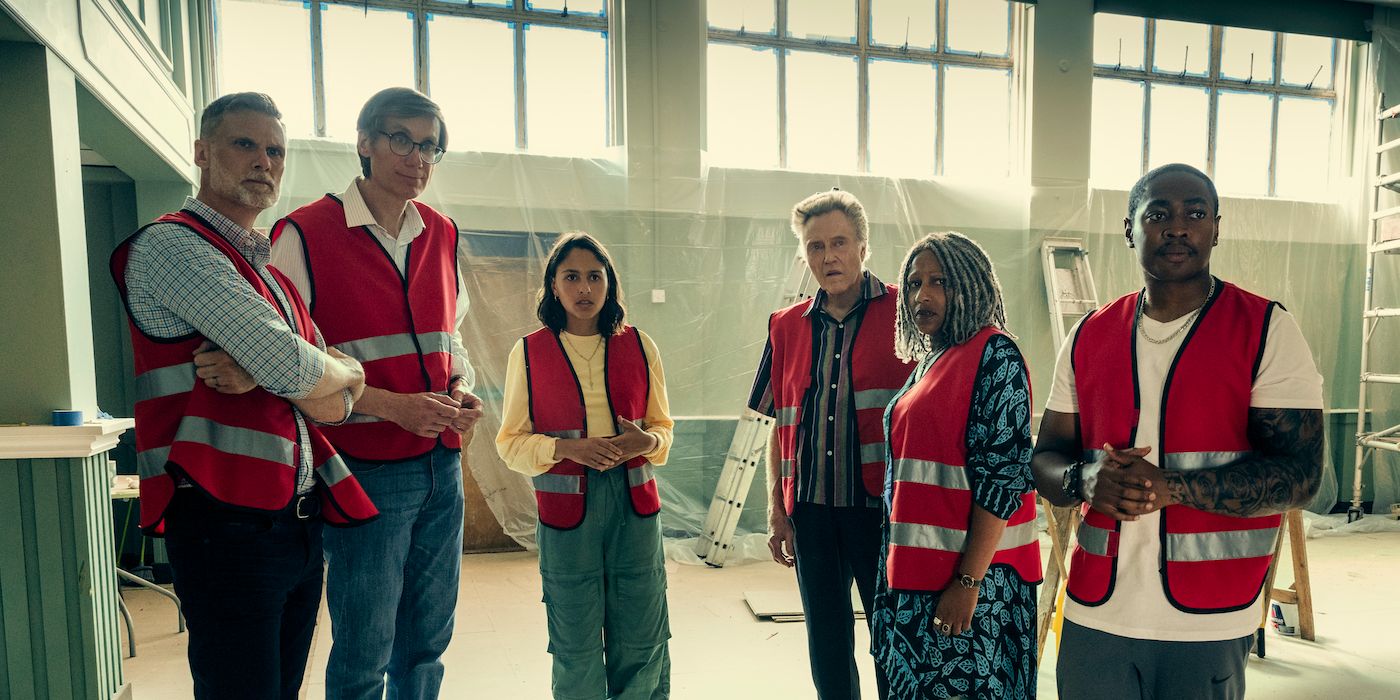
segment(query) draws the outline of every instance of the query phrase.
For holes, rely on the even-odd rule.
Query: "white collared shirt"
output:
[[[397,236],[393,236],[374,219],[359,189],[362,178],[357,176],[339,197],[344,209],[347,228],[366,227],[393,260],[401,275],[405,272],[410,244],[425,230],[425,224],[417,208],[406,202],[404,217]],[[300,233],[293,225],[285,228],[271,249],[271,264],[284,273],[305,299],[311,299],[311,286]],[[474,389],[474,371],[471,366],[463,343],[460,329],[469,309],[469,298],[459,269],[457,275],[457,304],[452,342],[452,374],[465,377],[470,391]],[[462,255],[458,241],[458,254]]]

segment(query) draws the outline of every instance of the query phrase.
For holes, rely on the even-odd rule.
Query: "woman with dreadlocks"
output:
[[[916,243],[904,260],[901,275],[901,302],[896,324],[896,354],[919,365],[884,414],[888,465],[886,473],[884,547],[872,622],[873,653],[889,679],[891,698],[910,699],[962,697],[979,699],[1034,698],[1036,690],[1035,584],[1042,580],[1030,459],[1030,391],[1026,367],[1007,327],[1000,285],[985,251],[968,237],[952,233],[932,233]]]

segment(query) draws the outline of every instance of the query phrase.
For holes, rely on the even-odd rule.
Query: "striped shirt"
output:
[[[888,293],[884,283],[867,270],[861,283],[861,296],[847,316],[838,321],[824,311],[828,295],[820,290],[803,314],[813,325],[813,384],[805,397],[797,430],[796,479],[796,502],[843,507],[880,507],[880,499],[866,493],[862,480],[860,448],[850,364],[850,353],[868,301]],[[775,417],[772,377],[772,341],[771,336],[765,347],[749,401],[750,409]]]
[[[143,332],[155,338],[177,338],[198,332],[230,355],[264,389],[283,398],[303,398],[311,392],[325,372],[323,354],[296,334],[282,315],[257,292],[238,271],[233,262],[194,231],[176,223],[162,223],[149,226],[132,242],[126,272],[128,304],[133,322]],[[187,198],[182,208],[208,222],[215,231],[237,249],[265,281],[283,308],[291,308],[268,268],[269,242],[266,236],[244,229],[198,199]],[[309,493],[314,485],[310,443],[304,416],[294,408],[300,455],[297,476],[297,494]],[[317,331],[317,345],[324,347]]]

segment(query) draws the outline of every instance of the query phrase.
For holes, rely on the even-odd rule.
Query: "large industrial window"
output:
[[[294,0],[220,0],[217,20],[220,93],[250,90],[268,93],[280,105],[290,136],[354,140],[357,114],[368,97],[386,86],[412,86],[428,94],[442,106],[453,136],[454,150],[523,151],[573,155],[595,155],[613,142],[607,0],[368,0],[313,2]]]
[[[1169,162],[1186,162],[1212,175],[1221,191],[1231,194],[1306,199],[1324,198],[1328,185],[1339,42],[1328,38],[1104,14],[1095,15],[1091,179],[1103,186],[1128,187],[1147,169]]]
[[[1013,99],[1013,40],[1019,24],[1014,4],[995,0],[708,0],[707,140],[710,162],[726,166],[832,172],[865,172],[898,176],[1006,176],[1012,171]]]

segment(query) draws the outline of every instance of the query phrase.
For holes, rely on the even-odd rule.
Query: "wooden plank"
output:
[[[21,473],[23,460],[0,460],[0,560],[6,563],[0,567],[0,696],[17,698],[37,697],[33,677],[34,669],[31,648],[27,582],[29,575],[30,561],[25,557],[22,523]]]
[[[1287,516],[1287,521],[1295,578],[1293,587],[1296,592],[1299,618],[1299,632],[1302,639],[1315,642],[1314,610],[1311,596],[1305,534],[1301,510],[1291,510]]]
[[[1051,565],[1046,566],[1039,596],[1037,616],[1038,620],[1037,641],[1038,656],[1043,653],[1045,643],[1057,611],[1057,604],[1061,583],[1067,579],[1067,571],[1065,561],[1071,536],[1074,534],[1079,511],[1078,507],[1054,507],[1042,497],[1039,504],[1047,518],[1048,532],[1052,541]]]

